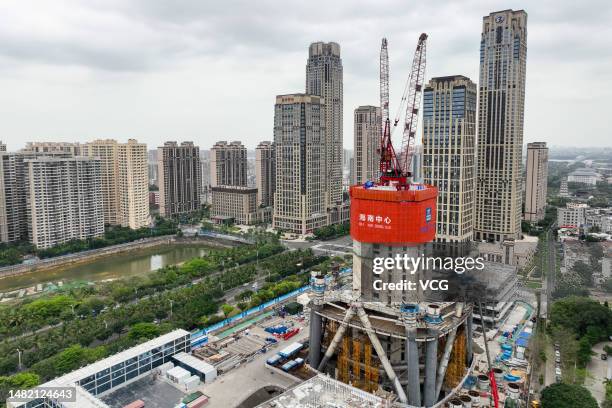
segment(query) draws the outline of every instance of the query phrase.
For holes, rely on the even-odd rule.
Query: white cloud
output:
[[[391,62],[391,102],[397,106],[419,32],[429,32],[427,77],[462,73],[476,81],[478,74],[478,53],[482,16],[494,10],[524,7],[529,14],[525,141],[543,140],[556,145],[576,145],[578,140],[588,140],[591,145],[610,145],[610,104],[612,60],[611,30],[612,4],[606,0],[584,2],[562,1],[468,1],[408,2],[400,0],[283,2],[279,0],[210,2],[195,0],[102,0],[87,2],[68,0],[48,2],[10,0],[0,3],[0,133],[0,137],[12,150],[31,140],[86,140],[97,137],[137,138],[154,147],[166,140],[193,140],[206,149],[219,139],[241,139],[250,147],[262,140],[271,139],[274,95],[303,91],[308,43],[319,40],[340,42],[344,67],[344,144],[352,147],[352,111],[357,105],[378,103],[378,52],[381,36],[389,37]]]

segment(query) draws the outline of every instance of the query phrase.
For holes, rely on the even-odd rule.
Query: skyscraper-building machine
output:
[[[313,276],[311,281],[314,297],[311,304],[309,366],[369,392],[391,392],[402,406],[419,407],[443,406],[459,388],[469,372],[472,361],[472,306],[463,302],[447,301],[434,301],[421,289],[375,290],[376,282],[418,282],[427,272],[422,266],[412,270],[397,265],[374,275],[374,258],[420,257],[428,251],[427,245],[435,238],[437,187],[412,182],[410,173],[411,147],[416,134],[425,70],[427,34],[421,34],[415,51],[411,72],[402,97],[398,114],[392,124],[389,117],[389,72],[387,40],[383,38],[380,56],[380,101],[381,107],[380,178],[350,187],[351,205],[351,236],[353,240],[353,272],[352,287],[346,288],[327,283],[322,275]],[[401,148],[396,152],[392,140],[393,130],[397,128],[405,108]]]

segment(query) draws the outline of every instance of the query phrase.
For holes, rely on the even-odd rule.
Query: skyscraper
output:
[[[476,102],[477,94],[476,85],[467,77],[457,75],[451,76],[432,78],[424,89],[423,132],[423,183],[437,186],[439,193],[437,203],[437,241],[458,247],[469,242],[473,235],[474,187],[475,167],[476,112]]]
[[[101,162],[102,194],[104,213],[104,224],[119,225],[137,229],[148,225],[149,221],[148,192],[148,161],[146,144],[131,139],[126,143],[119,143],[111,138],[104,140],[97,140],[82,145],[80,149],[83,156],[99,158]]]
[[[483,22],[480,51],[479,103],[478,128],[475,238],[479,240],[498,241],[520,238],[521,226],[522,179],[521,175],[525,88],[527,37],[527,13],[522,10],[503,10],[484,17]]]
[[[25,155],[20,153],[10,153],[2,152],[0,155],[0,240],[3,242],[17,242],[27,240],[28,233],[27,222],[27,206],[25,193],[26,191]]]
[[[525,221],[536,222],[544,219],[545,213],[547,190],[548,160],[548,149],[545,142],[535,142],[527,144],[526,179],[526,193],[524,217]]]
[[[356,108],[354,112],[354,147],[353,174],[354,180],[352,180],[352,184],[360,184],[370,180],[378,180],[380,171],[379,166],[379,155],[377,152],[380,146],[381,130],[381,108],[367,105]]]
[[[28,179],[28,168],[26,160],[41,157],[70,158],[74,156],[75,150],[57,147],[61,144],[53,143],[43,144],[47,147],[54,146],[47,149],[42,148],[42,144],[28,143],[27,148],[17,152],[0,152],[0,241],[5,242],[12,242],[25,241],[29,240],[27,209],[29,205],[26,194]]]
[[[199,148],[191,142],[182,142],[179,147],[178,142],[165,142],[163,147],[158,147],[158,173],[160,197],[160,214],[169,217],[192,212],[200,209],[201,181],[201,174]]]
[[[342,164],[343,122],[343,70],[339,44],[332,42],[328,43],[316,42],[309,46],[309,56],[306,68],[306,94],[319,96],[323,98],[325,129],[324,139],[320,142],[324,145],[323,178],[325,193],[325,204],[328,209],[342,201]]]
[[[104,223],[101,184],[101,174],[100,160],[88,157],[55,157],[44,156],[26,160],[27,172],[27,180],[26,193],[28,205],[27,211],[28,223],[28,233],[30,241],[40,249],[47,248],[76,239],[87,239],[104,235]]]
[[[149,225],[150,219],[148,197],[148,169],[147,146],[143,143],[138,143],[135,139],[131,139],[126,143],[118,144],[118,186],[119,212],[118,225],[127,226],[133,229],[137,229]]]
[[[221,186],[247,186],[247,148],[238,141],[229,142],[225,141],[219,141],[210,149],[210,184],[212,187]]]
[[[257,195],[258,196],[257,203],[266,207],[273,205],[276,182],[276,171],[275,150],[274,143],[269,141],[263,141],[256,147],[256,165],[255,169],[256,173],[256,184],[258,192]]]
[[[323,141],[325,137],[324,107],[323,99],[315,95],[297,94],[276,96],[274,123],[274,141],[276,153],[276,191],[274,197],[273,228],[304,234],[327,224],[325,201],[325,180],[324,176],[325,148]]]

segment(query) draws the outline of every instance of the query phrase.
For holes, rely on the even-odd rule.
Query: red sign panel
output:
[[[357,198],[353,196],[351,202],[351,210],[350,214],[351,224],[351,237],[357,241],[371,243],[393,243],[397,244],[408,243],[426,243],[434,240],[436,231],[436,196],[420,201],[390,201],[370,200],[363,198]]]

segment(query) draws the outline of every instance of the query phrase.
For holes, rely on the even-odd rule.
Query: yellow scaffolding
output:
[[[371,363],[372,349],[371,345],[368,343],[364,343],[364,377],[363,386],[364,390],[370,392],[372,385],[371,386],[372,378],[372,367]]]
[[[352,344],[353,342],[353,354],[352,358],[353,362],[353,368],[352,372],[353,376],[353,386],[360,388],[361,380],[361,360],[360,362],[361,354],[361,343],[358,338],[354,338]]]
[[[349,355],[349,336],[344,336],[342,340],[342,345],[340,351],[338,355],[338,379],[342,382],[349,384],[349,361],[348,363]]]
[[[466,354],[466,336],[463,327],[458,329],[458,331],[453,346],[453,348],[445,377],[445,385],[450,388],[453,388],[459,384],[465,372]]]

